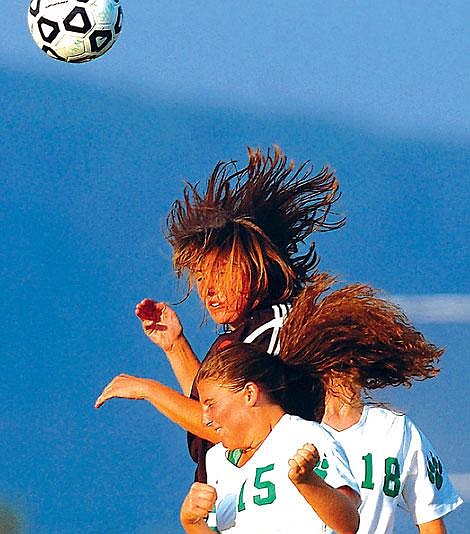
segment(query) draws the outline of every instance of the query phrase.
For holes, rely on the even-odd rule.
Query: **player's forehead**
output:
[[[209,378],[205,378],[198,381],[197,387],[199,395],[199,399],[202,404],[206,404],[212,401],[217,400],[231,394],[231,390],[227,388],[227,386],[223,384],[219,381],[215,379]]]
[[[239,253],[219,251],[214,250],[202,256],[195,261],[192,269],[190,270],[194,273],[202,273],[206,275],[215,274],[221,274],[235,272],[242,267],[242,259]]]

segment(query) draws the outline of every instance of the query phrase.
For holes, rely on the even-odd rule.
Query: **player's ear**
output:
[[[253,382],[247,382],[244,387],[244,399],[247,406],[254,406],[258,400],[260,395],[260,390],[257,384]]]

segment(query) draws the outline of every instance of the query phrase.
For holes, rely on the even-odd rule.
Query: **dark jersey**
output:
[[[239,342],[250,343],[254,343],[267,353],[275,355],[279,354],[280,347],[279,342],[279,333],[283,323],[290,309],[291,305],[287,303],[281,303],[265,308],[254,310],[244,323],[233,331],[221,334],[217,337],[207,353],[206,357],[227,347],[232,344]],[[195,476],[195,480],[199,482],[206,482],[207,476],[206,477],[205,459],[206,453],[213,444],[188,432],[188,446],[190,454],[193,459],[197,464]],[[193,383],[191,394],[191,398],[198,400],[198,393]]]

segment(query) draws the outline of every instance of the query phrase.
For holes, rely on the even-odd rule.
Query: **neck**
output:
[[[359,421],[361,417],[364,405],[360,395],[346,396],[334,392],[328,391],[325,398],[325,412],[322,421],[332,428],[338,431],[344,430],[351,427]]]
[[[265,441],[273,429],[285,413],[283,409],[276,405],[265,407],[257,421],[252,427],[257,429],[256,435],[253,435],[250,441],[250,445],[242,449],[241,448],[242,454],[238,465],[241,466],[248,462]]]

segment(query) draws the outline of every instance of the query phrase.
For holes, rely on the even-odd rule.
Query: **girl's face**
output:
[[[243,320],[245,315],[249,310],[249,281],[238,262],[230,261],[213,253],[208,255],[206,259],[199,264],[193,275],[199,296],[214,321],[219,324],[228,324],[235,329]]]
[[[234,391],[225,386],[219,384],[214,380],[209,379],[198,382],[198,389],[200,400],[202,407],[202,416],[203,424],[210,427],[215,430],[223,445],[230,450],[241,448],[247,448],[250,444],[247,432],[250,427],[249,417],[249,403],[247,403],[246,393],[245,389],[238,391]]]

